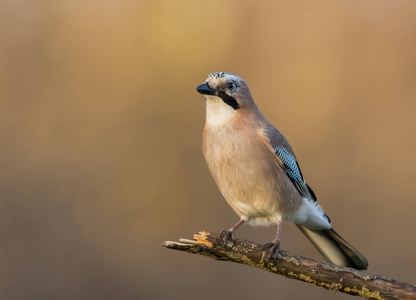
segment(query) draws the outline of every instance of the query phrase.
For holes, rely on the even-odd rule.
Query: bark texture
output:
[[[341,267],[328,263],[310,259],[281,250],[279,251],[278,258],[274,261],[267,262],[268,252],[262,251],[263,245],[239,239],[228,241],[226,246],[218,233],[210,233],[205,230],[194,236],[193,240],[187,239],[180,239],[179,242],[165,241],[162,245],[168,248],[207,256],[218,260],[234,262],[244,264],[261,269],[290,278],[295,279],[328,289],[330,290],[363,297],[367,299],[416,299],[416,286],[398,281],[394,279],[357,270],[351,268]]]

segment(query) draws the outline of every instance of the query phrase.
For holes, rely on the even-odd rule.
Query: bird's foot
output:
[[[235,233],[234,231],[230,231],[226,230],[223,229],[220,234],[221,239],[225,240],[224,241],[224,246],[226,246],[228,241],[233,241],[235,238]]]
[[[273,258],[274,261],[277,257],[278,253],[280,249],[280,242],[273,242],[271,243],[267,243],[264,245],[262,250],[265,251],[268,249],[272,249],[270,250],[270,254],[268,258],[267,263]]]

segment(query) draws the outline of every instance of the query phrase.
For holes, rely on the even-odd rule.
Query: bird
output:
[[[207,165],[221,193],[231,207],[241,219],[228,230],[222,230],[220,235],[225,244],[235,239],[235,231],[244,224],[255,226],[264,226],[277,225],[277,232],[273,241],[264,245],[262,251],[270,251],[268,261],[277,259],[280,248],[280,237],[282,222],[292,222],[303,232],[327,261],[336,265],[358,269],[367,269],[368,261],[362,254],[347,242],[332,228],[331,221],[317,202],[316,195],[304,179],[295,154],[291,146],[281,132],[271,125],[260,111],[250,92],[248,85],[240,76],[225,72],[215,72],[208,75],[203,84],[197,86],[196,90],[205,97],[206,119],[203,131],[202,148]]]

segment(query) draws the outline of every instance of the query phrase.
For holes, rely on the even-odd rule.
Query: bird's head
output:
[[[197,91],[202,94],[206,96],[207,101],[222,101],[226,105],[230,107],[235,110],[242,109],[250,107],[253,101],[247,83],[240,77],[236,75],[231,73],[219,72],[209,74],[205,81],[205,82],[197,87]]]
[[[197,91],[205,96],[206,104],[206,125],[211,126],[224,126],[234,124],[240,120],[245,120],[249,122],[255,120],[265,120],[258,108],[252,97],[247,83],[240,77],[234,74],[221,72],[215,72],[217,73],[212,73],[206,78],[205,82],[197,87]]]

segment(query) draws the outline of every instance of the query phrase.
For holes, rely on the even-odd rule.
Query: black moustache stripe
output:
[[[224,102],[230,106],[235,110],[239,109],[239,105],[236,99],[235,98],[230,96],[223,91],[219,91],[218,93],[218,97],[220,97]]]

